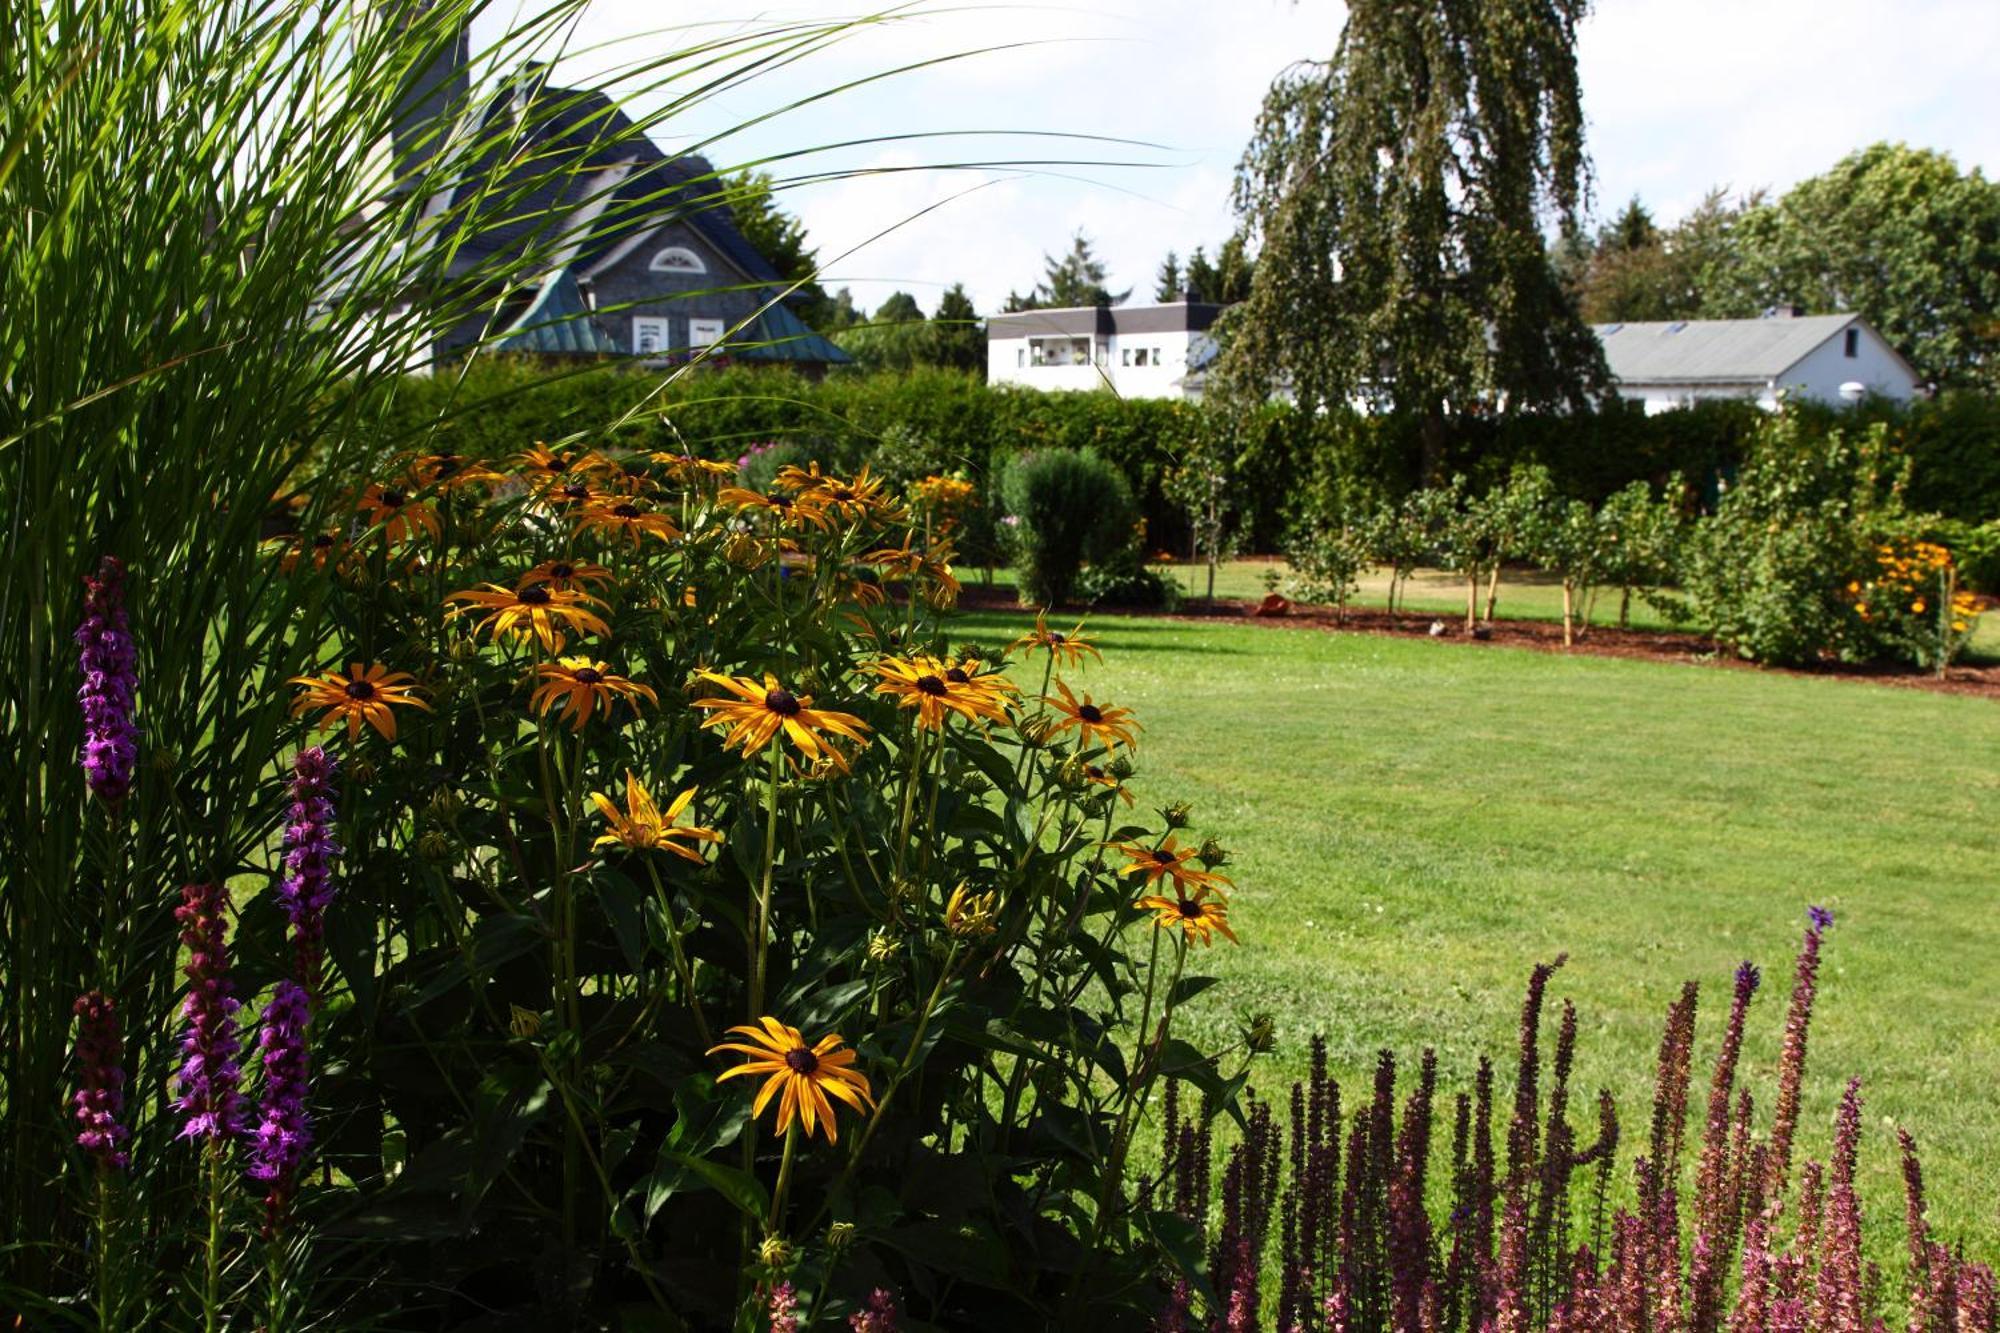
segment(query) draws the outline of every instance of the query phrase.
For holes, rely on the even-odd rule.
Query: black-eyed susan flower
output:
[[[413,460],[410,467],[411,482],[419,489],[431,489],[447,492],[472,485],[502,482],[502,476],[481,462],[456,453],[447,452],[420,456]]]
[[[867,1077],[854,1067],[855,1053],[845,1047],[840,1033],[829,1034],[815,1044],[808,1044],[799,1030],[766,1015],[759,1026],[740,1025],[727,1030],[748,1039],[744,1042],[725,1042],[710,1049],[709,1054],[727,1051],[750,1057],[745,1062],[718,1075],[717,1083],[735,1077],[762,1077],[766,1080],[753,1101],[752,1117],[760,1116],[775,1096],[779,1098],[775,1129],[782,1136],[798,1118],[809,1136],[822,1125],[829,1142],[837,1142],[836,1114],[829,1097],[836,1098],[859,1112],[875,1106]]]
[[[812,707],[812,697],[797,695],[782,686],[773,675],[766,673],[761,684],[755,680],[703,671],[698,675],[730,692],[730,697],[696,699],[693,706],[713,711],[703,726],[730,729],[723,742],[725,748],[737,748],[746,756],[760,752],[782,733],[811,761],[826,758],[844,770],[847,762],[828,737],[840,736],[865,745],[868,724],[850,714]]]
[[[300,535],[285,543],[280,552],[280,569],[287,575],[294,573],[303,564],[318,570],[332,569],[337,572],[347,568],[352,554],[351,549],[342,538],[335,534],[323,532],[308,537]]]
[[[1144,875],[1143,888],[1155,888],[1163,878],[1169,880],[1177,892],[1186,893],[1190,887],[1201,888],[1230,884],[1227,878],[1192,864],[1201,857],[1201,848],[1180,846],[1172,834],[1156,848],[1142,843],[1124,842],[1109,845],[1128,856],[1128,863],[1117,870],[1121,876]]]
[[[580,731],[595,711],[609,715],[618,700],[628,701],[636,714],[640,698],[657,706],[657,695],[650,686],[613,673],[608,663],[585,656],[565,656],[555,663],[539,665],[536,670],[539,683],[531,695],[530,706],[537,714],[546,715],[552,709],[569,716],[573,731]]]
[[[1214,933],[1219,932],[1233,943],[1240,943],[1228,924],[1226,901],[1212,889],[1205,886],[1188,893],[1185,889],[1173,897],[1153,895],[1138,899],[1133,906],[1156,912],[1156,929],[1179,927],[1191,944],[1210,945]]]
[[[941,730],[948,714],[955,713],[973,722],[1006,722],[1005,694],[983,682],[976,685],[965,671],[941,660],[926,658],[883,657],[867,668],[881,678],[875,692],[895,697],[899,707],[916,709],[918,727],[928,730]],[[949,679],[955,672],[957,680]]]
[[[595,586],[607,586],[616,581],[612,571],[601,565],[579,560],[557,559],[542,562],[526,572],[517,581],[517,587],[545,584],[556,590],[576,590]]]
[[[650,509],[645,502],[634,496],[600,501],[583,506],[577,527],[578,533],[601,532],[615,539],[630,539],[636,546],[648,534],[664,542],[679,536],[679,529],[666,515]]]
[[[1081,666],[1085,654],[1101,661],[1101,654],[1097,646],[1086,639],[1082,633],[1083,625],[1080,621],[1071,632],[1050,629],[1046,623],[1046,611],[1038,611],[1035,628],[1010,644],[1007,651],[1043,649],[1049,652],[1053,660],[1067,666]]]
[[[552,449],[539,442],[535,446],[516,456],[513,461],[517,471],[528,475],[532,478],[545,478],[559,477],[572,471],[579,461],[579,455]]]
[[[717,494],[717,502],[732,506],[742,515],[762,514],[768,516],[779,528],[798,528],[813,527],[823,530],[830,529],[830,522],[811,494],[794,496],[781,490],[763,493],[736,486],[720,488]]]
[[[369,528],[377,530],[390,542],[400,542],[417,531],[435,539],[441,532],[440,520],[428,503],[414,498],[405,489],[370,482],[356,502],[356,508]]]
[[[799,497],[807,498],[826,514],[846,520],[854,520],[874,514],[888,515],[895,509],[883,496],[881,480],[872,477],[866,465],[851,482],[822,472],[816,460],[806,469],[791,464],[781,468],[775,478],[775,484]]]
[[[1046,696],[1045,700],[1059,715],[1049,733],[1051,737],[1071,729],[1077,729],[1085,739],[1110,747],[1122,744],[1130,748],[1137,743],[1133,734],[1138,725],[1129,710],[1095,702],[1087,691],[1080,702],[1062,680],[1054,682],[1061,698]]]
[[[997,890],[975,895],[966,883],[961,882],[954,889],[946,905],[944,919],[948,932],[961,939],[993,934],[997,930],[998,902]]]
[[[663,814],[644,785],[628,769],[624,811],[605,793],[591,792],[590,799],[607,822],[607,831],[593,841],[592,851],[615,845],[638,851],[656,850],[669,852],[697,864],[704,863],[700,851],[681,843],[721,843],[723,835],[709,828],[682,824],[678,821],[697,794],[693,787],[679,794]]]
[[[945,539],[934,540],[927,549],[914,546],[914,534],[906,533],[902,546],[875,550],[863,556],[863,561],[880,569],[884,577],[896,577],[921,583],[925,589],[926,600],[933,606],[944,607],[955,603],[962,588],[950,565],[954,554],[952,543]]]
[[[478,588],[450,593],[445,601],[460,603],[449,612],[453,616],[482,611],[488,613],[475,626],[496,638],[502,635],[535,636],[549,653],[559,653],[566,642],[564,627],[608,637],[611,629],[587,604],[603,605],[600,600],[580,591],[555,589],[546,584],[531,584],[514,590],[491,582]]]
[[[319,730],[330,730],[345,721],[350,741],[357,740],[364,721],[387,740],[395,740],[397,729],[392,707],[415,706],[430,712],[432,706],[414,694],[414,677],[406,672],[392,671],[380,664],[351,663],[345,676],[335,671],[291,678],[288,683],[302,687],[289,712],[295,717],[316,708],[325,710],[317,725]]]
[[[1135,805],[1135,798],[1119,778],[1104,768],[1094,764],[1082,764],[1079,770],[1080,778],[1087,784],[1099,787],[1113,792],[1129,807]]]
[[[734,476],[739,466],[733,462],[704,459],[689,454],[663,451],[650,454],[651,461],[663,466],[671,479],[684,484],[708,478],[716,478]]]

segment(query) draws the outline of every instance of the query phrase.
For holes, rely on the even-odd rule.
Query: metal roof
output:
[[[546,355],[604,355],[617,353],[616,344],[594,320],[577,284],[573,271],[565,267],[547,276],[528,308],[490,345],[493,351],[530,353]]]
[[[1612,376],[1620,383],[1763,383],[1775,380],[1860,317],[1856,314],[1748,319],[1613,323],[1593,326],[1603,346]]]

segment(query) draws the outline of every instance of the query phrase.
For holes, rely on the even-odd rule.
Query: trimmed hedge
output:
[[[563,367],[517,361],[487,361],[460,380],[450,375],[406,379],[381,417],[384,449],[420,446],[496,458],[578,431],[588,443],[617,443],[733,457],[755,442],[794,440],[834,469],[871,463],[902,481],[926,471],[964,471],[989,495],[1005,459],[1025,449],[1092,449],[1124,473],[1146,525],[1147,547],[1182,551],[1189,541],[1186,517],[1163,495],[1162,479],[1195,438],[1201,409],[1180,401],[1119,398],[1108,392],[1046,392],[986,384],[975,375],[947,370],[835,375],[817,383],[785,370],[735,366],[695,373],[663,390],[657,376],[614,365]],[[1635,404],[1584,415],[1473,419],[1456,423],[1443,474],[1465,474],[1476,490],[1501,481],[1517,463],[1541,463],[1565,494],[1598,502],[1636,480],[1658,483],[1676,471],[1709,493],[1738,470],[1765,414],[1748,402],[1711,402],[1649,417]],[[1276,403],[1257,412],[1235,456],[1239,549],[1281,550],[1292,520],[1340,498],[1398,496],[1419,486],[1417,422],[1406,418],[1338,414],[1312,419]],[[2000,516],[2000,402],[1979,395],[1956,394],[1906,407],[1870,403],[1858,411],[1889,426],[1891,440],[1912,459],[1909,507],[1976,524]],[[641,401],[647,406],[612,442],[604,425]],[[1806,409],[1806,419],[1832,425],[1833,409]]]

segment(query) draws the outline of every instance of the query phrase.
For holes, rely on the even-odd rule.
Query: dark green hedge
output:
[[[868,461],[899,476],[962,468],[987,490],[1004,459],[1025,448],[1091,448],[1125,473],[1148,526],[1148,545],[1181,551],[1187,543],[1186,520],[1164,496],[1161,482],[1194,437],[1200,410],[1182,402],[986,386],[977,376],[946,370],[837,375],[816,383],[784,370],[731,367],[691,374],[650,400],[618,442],[664,448],[685,444],[704,456],[733,457],[752,443],[780,438],[799,441],[833,467],[852,469]],[[1710,488],[1737,469],[1762,413],[1747,402],[1715,402],[1649,417],[1629,404],[1586,415],[1471,419],[1456,423],[1444,466],[1482,485],[1503,478],[1516,462],[1542,462],[1566,493],[1598,501],[1634,480],[1660,481],[1673,471]],[[489,362],[466,375],[407,379],[383,418],[384,448],[447,447],[480,457],[498,457],[573,433],[602,444],[607,423],[660,388],[660,378],[609,365],[570,370],[519,362]],[[1340,414],[1310,420],[1280,404],[1255,416],[1236,453],[1236,520],[1243,549],[1280,550],[1287,525],[1299,508],[1343,493],[1400,494],[1419,485],[1417,424],[1409,419]],[[1910,506],[1973,522],[2000,516],[2000,407],[1989,397],[1961,394],[1903,408],[1873,403],[1860,411],[1885,418],[1913,461]]]

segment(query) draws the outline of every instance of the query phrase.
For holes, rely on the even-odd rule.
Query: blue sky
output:
[[[765,78],[709,98],[675,117],[658,136],[671,148],[715,138],[705,151],[723,165],[833,142],[920,131],[993,132],[818,153],[788,169],[875,172],[786,194],[818,245],[830,287],[851,286],[865,309],[902,287],[930,308],[945,285],[963,280],[983,311],[1039,277],[1042,257],[1082,227],[1110,267],[1113,285],[1146,300],[1163,253],[1217,243],[1229,233],[1228,183],[1266,87],[1289,62],[1331,52],[1344,10],[1331,0],[1156,0],[1144,4],[924,5]],[[1581,31],[1580,59],[1599,212],[1614,212],[1636,191],[1661,220],[1675,219],[1714,185],[1784,188],[1868,141],[1898,139],[1951,152],[1962,165],[2000,174],[2000,2],[1983,0],[1602,0]],[[860,12],[840,4],[707,5],[700,25],[661,30],[691,8],[648,0],[595,0],[572,48],[599,47],[566,63],[565,74],[586,77],[614,59],[641,59],[698,40]],[[796,99],[906,63],[1022,43],[881,81],[745,127]],[[1107,159],[1123,164],[947,171],[929,164],[1023,158]],[[1032,137],[1023,132],[1099,134],[1160,145],[1136,147]]]

